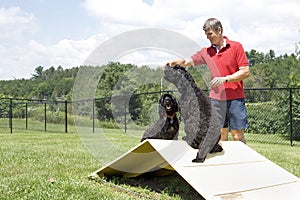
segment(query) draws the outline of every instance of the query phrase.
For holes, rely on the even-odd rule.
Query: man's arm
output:
[[[211,82],[210,80],[210,85],[211,87],[215,87],[225,83],[226,82],[237,82],[245,79],[249,77],[250,75],[250,73],[249,66],[241,66],[238,71],[230,75],[228,75],[224,77],[215,77]]]
[[[245,79],[249,77],[250,75],[250,73],[249,66],[243,66],[241,67],[240,67],[238,71],[233,74],[229,75],[226,76],[226,77],[228,81],[226,82],[237,82]]]

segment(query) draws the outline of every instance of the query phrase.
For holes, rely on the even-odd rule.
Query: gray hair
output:
[[[221,30],[221,33],[223,33],[223,28],[221,23],[218,19],[214,18],[210,18],[208,19],[207,19],[203,26],[203,30],[206,31],[209,29],[214,29],[212,30],[217,31],[220,26]]]

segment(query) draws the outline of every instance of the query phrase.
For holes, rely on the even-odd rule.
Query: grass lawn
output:
[[[199,199],[199,195],[190,187],[176,174],[171,175],[171,177],[139,178],[130,179],[120,178],[115,178],[111,180],[100,179],[92,180],[87,176],[101,167],[99,161],[90,154],[84,147],[78,134],[70,133],[53,133],[33,131],[26,131],[16,130],[13,134],[5,133],[0,133],[0,199],[10,200],[23,199],[126,199]],[[248,145],[282,167],[299,177],[300,177],[300,146],[278,145],[249,142]],[[134,142],[128,141],[130,145]]]

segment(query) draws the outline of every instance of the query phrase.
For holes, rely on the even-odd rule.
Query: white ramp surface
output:
[[[226,142],[220,142],[224,150],[222,153],[209,154],[204,163],[193,163],[192,161],[196,156],[197,150],[192,148],[184,141],[151,139],[144,141],[129,151],[106,166],[99,169],[92,175],[105,176],[110,176],[121,175],[127,177],[135,177],[146,173],[153,172],[159,175],[163,175],[170,171],[176,171],[200,194],[206,199],[263,199],[283,199],[287,200],[300,199],[299,195],[300,189],[300,179],[269,160],[243,143],[230,141]]]

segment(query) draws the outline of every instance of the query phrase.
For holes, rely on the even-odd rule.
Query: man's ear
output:
[[[222,30],[223,31],[221,27],[218,27],[218,34],[222,34]]]

